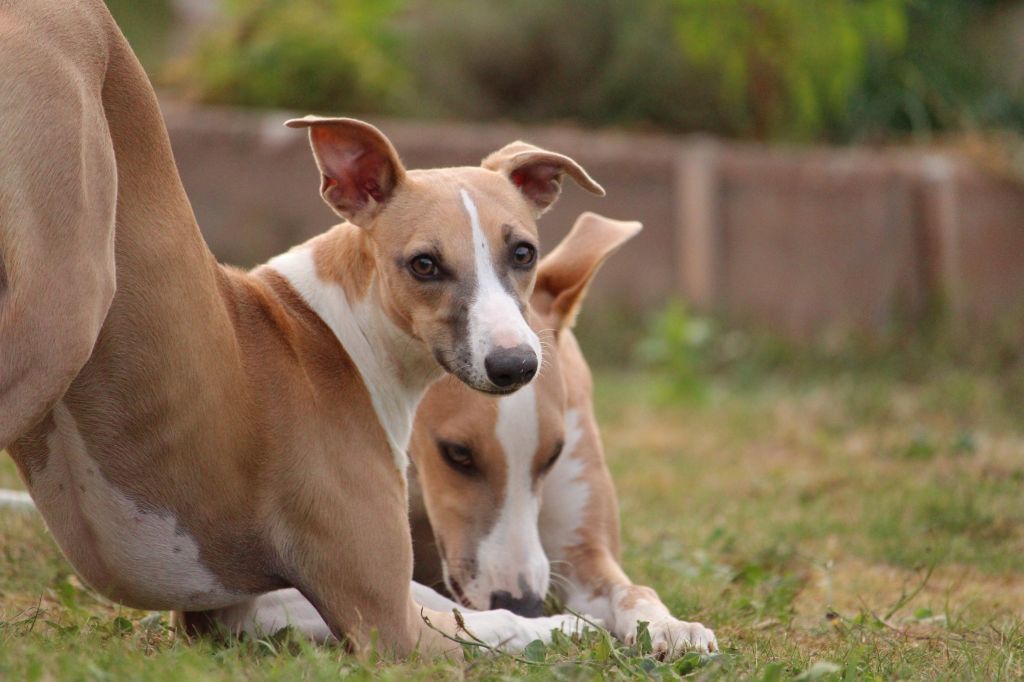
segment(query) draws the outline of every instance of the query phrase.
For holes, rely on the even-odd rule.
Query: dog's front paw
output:
[[[701,653],[718,652],[717,640],[713,631],[699,623],[682,621],[672,617],[664,617],[656,620],[648,624],[647,629],[650,636],[653,656],[664,660],[676,658],[691,650]],[[627,644],[635,644],[637,635],[636,630],[626,637]]]

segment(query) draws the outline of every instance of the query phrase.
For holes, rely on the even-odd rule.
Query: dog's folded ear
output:
[[[491,154],[482,161],[481,167],[505,174],[534,207],[535,215],[539,217],[553,204],[560,194],[562,177],[567,174],[586,190],[600,196],[604,196],[605,191],[597,182],[593,180],[581,166],[569,157],[542,149],[521,141],[516,141]]]
[[[588,286],[598,270],[607,258],[642,229],[642,224],[635,221],[620,221],[587,212],[579,216],[570,232],[555,249],[539,262],[536,284],[531,302],[533,308],[547,324],[558,330],[572,327]]]
[[[310,142],[317,165],[321,173],[321,194],[327,204],[340,216],[361,227],[368,227],[392,195],[405,176],[405,170],[392,144],[376,127],[356,119],[307,116],[303,118],[289,120],[284,125],[294,128],[308,128]]]

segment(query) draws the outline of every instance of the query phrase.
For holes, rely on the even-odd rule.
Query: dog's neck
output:
[[[371,397],[376,414],[387,436],[396,465],[404,476],[408,462],[407,452],[415,410],[425,390],[442,372],[425,346],[402,330],[388,317],[381,284],[374,267],[360,267],[356,263],[338,264],[337,258],[356,260],[372,264],[366,237],[359,228],[345,223],[306,243],[270,260],[266,265],[284,276],[309,307],[329,328],[356,366]],[[324,249],[334,253],[334,265],[344,272],[362,271],[341,281],[330,279],[317,265],[323,261]]]

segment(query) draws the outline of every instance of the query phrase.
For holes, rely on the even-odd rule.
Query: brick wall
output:
[[[645,231],[608,263],[595,285],[589,305],[657,306],[673,295],[682,295],[697,306],[768,325],[802,339],[834,329],[878,331],[894,320],[919,317],[934,298],[947,302],[957,324],[989,323],[1024,310],[1024,187],[1009,180],[993,177],[952,156],[906,150],[874,151],[859,149],[783,149],[723,143],[708,139],[582,131],[559,127],[525,128],[509,125],[437,124],[374,120],[395,144],[408,168],[474,164],[491,151],[518,137],[576,158],[608,190],[606,199],[595,198],[567,182],[561,201],[540,223],[546,249],[558,242],[580,211],[593,210],[615,218],[643,220]],[[286,113],[202,109],[165,101],[165,112],[182,177],[208,243],[221,260],[252,266],[329,226],[334,217],[318,198],[316,174],[303,133],[282,127]]]

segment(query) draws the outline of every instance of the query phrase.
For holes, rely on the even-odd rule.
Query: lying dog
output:
[[[524,615],[541,615],[553,564],[563,580],[555,583],[556,592],[568,608],[600,617],[615,636],[632,642],[640,621],[648,622],[654,652],[669,657],[690,649],[716,651],[715,633],[699,624],[674,619],[653,589],[632,584],[618,563],[619,523],[615,490],[605,462],[591,401],[591,374],[570,329],[591,279],[606,258],[641,229],[639,223],[613,221],[593,214],[583,214],[563,242],[541,262],[531,303],[535,328],[541,330],[545,351],[543,370],[533,383],[511,396],[495,400],[465,389],[455,381],[443,378],[429,390],[418,411],[410,453],[416,475],[412,477],[411,490],[417,580],[429,584],[443,583],[460,604],[476,609],[506,608]]]
[[[590,282],[605,259],[640,230],[640,223],[615,221],[588,213],[580,217],[564,241],[541,261],[531,304],[532,323],[540,332],[545,348],[543,368],[536,380],[513,395],[496,400],[480,394],[447,377],[433,384],[419,407],[410,448],[414,474],[410,481],[417,581],[427,584],[444,584],[458,603],[431,596],[434,609],[471,609],[504,608],[524,615],[539,616],[550,584],[551,564],[557,565],[563,581],[554,588],[569,609],[598,616],[615,636],[632,643],[640,621],[647,622],[655,654],[671,658],[688,650],[717,651],[716,635],[703,625],[674,619],[653,589],[632,584],[618,563],[619,523],[614,487],[606,465],[591,402],[591,375],[570,328]],[[319,641],[330,634],[316,612],[295,589],[268,594],[244,609],[222,614],[234,629],[270,633],[288,624]]]
[[[604,193],[577,163],[564,156],[517,143],[495,153],[479,167],[407,172],[388,139],[367,123],[346,119],[299,119],[288,125],[308,129],[324,200],[346,222],[248,274],[218,266],[203,241],[180,183],[151,85],[101,0],[12,0],[0,6],[0,252],[0,447],[8,446],[32,498],[67,558],[89,586],[117,601],[138,608],[182,611],[188,627],[204,623],[202,612],[242,608],[263,592],[293,586],[314,605],[334,636],[365,652],[374,630],[386,652],[447,651],[460,627],[452,613],[427,612],[432,627],[421,618],[424,590],[411,588],[412,554],[407,508],[406,453],[414,411],[425,389],[446,370],[476,390],[505,395],[528,383],[542,360],[540,343],[522,315],[536,272],[536,218],[556,199],[564,174],[595,194]],[[518,646],[573,621],[565,618],[530,620],[501,611],[467,615],[467,627],[488,642]]]

